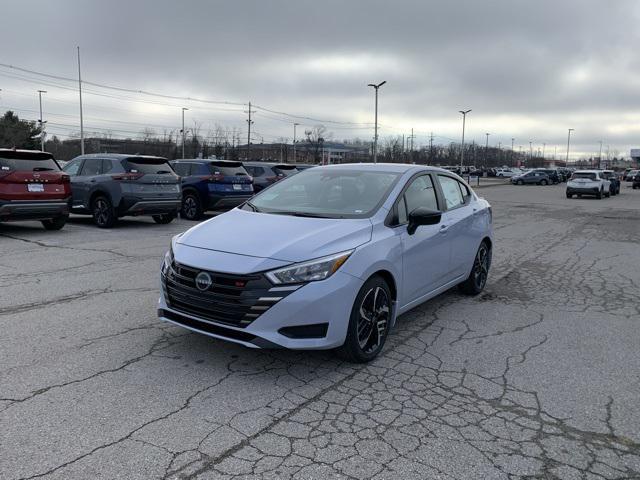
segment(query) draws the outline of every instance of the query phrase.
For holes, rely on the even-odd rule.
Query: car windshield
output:
[[[36,159],[22,158],[8,158],[0,157],[0,171],[55,171],[59,171],[60,169],[58,165],[53,158]]]
[[[579,179],[583,179],[596,180],[596,175],[595,173],[585,172],[575,172],[572,176],[571,180]]]
[[[399,178],[398,173],[376,171],[336,170],[317,168],[308,170],[282,180],[252,199],[244,208],[268,213],[331,218],[361,218],[370,216],[384,201]]]
[[[174,173],[173,170],[166,159],[162,158],[152,158],[134,157],[123,160],[122,165],[128,173],[157,174]]]

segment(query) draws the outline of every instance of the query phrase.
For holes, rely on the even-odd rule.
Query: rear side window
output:
[[[41,159],[10,158],[0,157],[0,172],[5,171],[43,171],[52,170],[56,171],[61,170],[53,158]]]
[[[209,169],[212,174],[217,175],[231,176],[242,175],[247,175],[247,171],[240,162],[211,162],[209,165]]]
[[[171,173],[175,173],[165,158],[152,158],[132,157],[122,161],[122,165],[128,173],[156,174]]]
[[[191,170],[192,164],[186,163],[175,163],[172,165],[176,173],[181,176],[187,176],[191,175]]]
[[[447,209],[452,209],[460,206],[464,204],[464,198],[460,182],[448,176],[438,175],[438,177],[443,193]]]
[[[82,169],[81,174],[83,176],[91,176],[100,175],[102,172],[102,159],[89,158],[91,159],[85,159]]]
[[[257,177],[264,175],[265,171],[266,170],[262,167],[250,166],[245,166],[245,168],[252,176]]]
[[[293,166],[275,166],[274,165],[273,170],[276,174],[286,176],[290,176],[295,174],[298,173],[297,169]]]

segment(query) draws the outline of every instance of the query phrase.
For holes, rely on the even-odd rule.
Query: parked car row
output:
[[[179,214],[190,220],[199,220],[207,210],[227,210],[243,203],[257,192],[278,181],[311,166],[260,162],[237,162],[221,160],[195,159],[169,161],[163,157],[121,154],[90,154],[77,157],[61,166],[50,153],[26,150],[0,149],[0,221],[40,220],[45,228],[53,230],[63,228],[70,213],[92,216],[97,227],[112,228],[121,217],[147,215],[160,224],[170,223]]]

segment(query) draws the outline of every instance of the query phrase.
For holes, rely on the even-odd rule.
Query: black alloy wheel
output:
[[[189,193],[184,196],[182,204],[181,216],[186,219],[191,220],[198,220],[202,215],[202,210],[201,203],[197,196],[193,193]]]
[[[485,240],[480,246],[475,257],[471,272],[468,278],[464,282],[460,284],[460,290],[467,295],[476,295],[483,291],[486,284],[491,263],[491,249]]]
[[[114,226],[116,221],[116,216],[112,205],[108,198],[103,196],[99,196],[94,199],[92,208],[94,223],[100,228],[110,228]]]
[[[348,326],[345,342],[338,350],[339,355],[351,362],[362,363],[373,360],[382,350],[388,335],[391,326],[393,306],[391,293],[388,285],[385,280],[376,275],[367,280],[360,290],[354,302]]]

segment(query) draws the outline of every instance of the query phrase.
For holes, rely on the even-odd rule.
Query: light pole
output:
[[[546,143],[543,143],[542,153],[542,157],[544,161],[545,155]]]
[[[190,109],[187,108],[182,106],[182,131],[181,129],[182,137],[182,159],[185,159],[185,138],[186,134],[185,129],[185,121],[184,112]]]
[[[461,150],[461,158],[460,163],[461,171],[463,166],[464,160],[464,147],[465,133],[466,115],[472,111],[473,110],[469,109],[465,111],[460,109],[459,113],[461,113],[463,117],[462,135]]]
[[[293,143],[293,163],[296,163],[296,127],[301,124],[299,123],[295,123],[294,121],[293,128],[294,126]]]
[[[378,91],[380,87],[384,85],[387,81],[384,81],[378,84],[368,84],[367,86],[373,87],[375,90],[375,122],[374,145],[374,152],[373,150],[374,163],[377,163],[377,153],[378,131]]]
[[[573,128],[569,128],[568,131],[567,149],[566,154],[566,162],[565,166],[568,166],[569,160],[569,154],[570,144],[571,132],[575,130]]]
[[[43,90],[38,90],[39,98],[39,106],[40,114],[39,121],[41,132],[40,137],[41,135],[41,151],[44,151],[44,142],[45,136],[44,129],[44,125],[42,109],[42,93],[47,93],[47,91]]]
[[[603,142],[602,140],[599,141],[600,145],[599,154],[598,158],[598,162],[601,163],[602,148]]]

